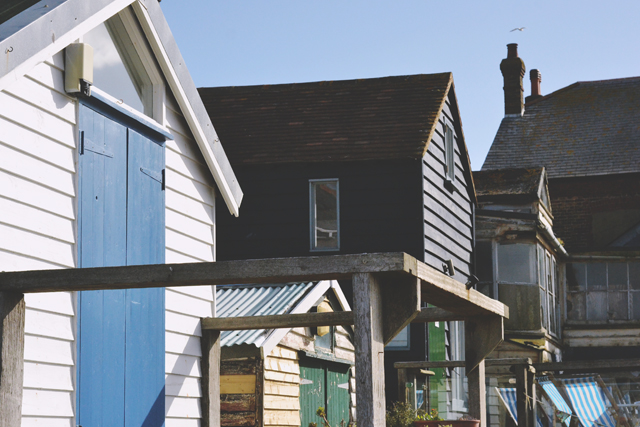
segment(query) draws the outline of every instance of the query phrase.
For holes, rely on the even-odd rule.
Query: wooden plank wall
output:
[[[76,101],[64,93],[64,58],[62,51],[36,67],[19,81],[0,93],[0,227],[0,270],[11,271],[64,268],[74,268],[76,264],[75,230],[76,180],[75,152],[76,146]],[[30,294],[26,296],[25,363],[23,409],[23,425],[74,426],[75,398],[74,387],[76,348],[75,293],[56,293],[52,294]],[[168,94],[164,121],[176,139],[167,142],[166,161],[167,186],[166,203],[166,261],[173,262],[215,261],[215,185],[174,98]],[[200,317],[212,316],[213,290],[209,287],[166,289],[166,392],[167,426],[196,426],[200,415],[199,397]]]
[[[166,94],[165,123],[175,138],[166,142],[166,263],[215,261],[215,184],[202,156],[173,96]],[[166,288],[166,427],[198,426],[201,415],[200,361],[201,355],[200,339],[201,335],[200,318],[213,316],[213,287]]]
[[[455,191],[450,191],[445,188],[445,157],[444,134],[445,119],[453,128],[454,118],[451,111],[450,99],[448,99],[444,107],[435,132],[423,159],[424,221],[424,262],[442,272],[442,262],[452,259],[456,270],[455,280],[465,283],[472,271],[473,231],[472,204],[467,189],[468,183],[463,171],[463,161],[458,143],[460,137],[454,127],[455,151]]]
[[[227,427],[236,427],[259,426],[262,415],[262,360],[255,358],[236,359],[222,360],[221,365],[221,425]]]
[[[64,59],[62,53],[58,53],[32,70],[24,77],[0,93],[0,207],[0,271],[11,271],[66,268],[74,268],[76,260],[75,231],[75,191],[76,103],[65,94],[63,81]],[[26,295],[24,387],[23,398],[23,426],[45,425],[70,427],[74,425],[75,319],[75,295],[68,292],[63,293]]]
[[[311,253],[309,245],[309,179],[338,178],[340,195],[341,251],[325,252],[331,254],[396,251],[402,251],[421,259],[423,243],[420,234],[415,231],[422,228],[420,166],[420,160],[402,159],[401,160],[267,165],[232,165],[245,194],[242,209],[242,215],[238,218],[231,217],[221,203],[219,207],[218,247],[220,260],[305,256],[323,254],[318,252]]]
[[[265,359],[264,366],[264,426],[300,426],[299,386],[300,380],[300,370],[297,352],[283,346],[277,345]]]

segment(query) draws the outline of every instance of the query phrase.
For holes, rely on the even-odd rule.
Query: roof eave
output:
[[[241,189],[178,48],[157,0],[53,0],[47,1],[43,0],[0,26],[0,35],[7,34],[0,42],[0,52],[5,52],[5,60],[0,61],[0,91],[17,81],[37,65],[61,50],[85,33],[133,3],[134,10],[152,47],[164,74],[178,102],[223,198],[231,214],[238,216],[243,194]]]

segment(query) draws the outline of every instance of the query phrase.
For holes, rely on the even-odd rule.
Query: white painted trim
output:
[[[17,81],[30,71],[36,66],[55,54],[98,25],[118,13],[125,8],[135,0],[115,0],[108,5],[65,34],[56,36],[55,40],[45,48],[25,61],[8,73],[0,78],[0,91]]]
[[[291,310],[289,314],[307,313],[320,298],[325,295],[327,291],[331,288],[331,281],[324,280],[319,282],[303,299],[300,303]],[[265,355],[269,355],[271,352],[292,328],[285,328],[281,329],[274,329],[261,344],[261,354]]]
[[[223,174],[222,169],[216,158],[203,130],[190,104],[187,96],[170,61],[167,53],[163,46],[158,34],[144,5],[138,0],[132,4],[134,11],[137,16],[166,79],[173,93],[192,132],[210,170],[231,213],[235,216],[239,216],[239,206],[236,202],[232,194],[231,189]]]
[[[351,311],[350,305],[349,304],[337,280],[331,280],[331,287],[333,290],[340,304],[343,311]]]

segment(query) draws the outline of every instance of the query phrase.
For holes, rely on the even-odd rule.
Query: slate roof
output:
[[[217,317],[234,317],[288,314],[318,282],[308,282],[306,283],[298,283],[275,285],[264,285],[218,286],[216,292],[216,311]],[[228,346],[250,344],[260,347],[272,330],[261,329],[259,330],[225,331],[221,333],[221,346]]]
[[[482,170],[544,166],[550,178],[599,175],[634,172],[640,172],[640,77],[586,82],[578,82],[527,104],[523,117],[507,117],[503,119],[483,166]]]
[[[203,88],[199,89],[206,108],[221,138],[225,143],[225,150],[232,164],[368,160],[398,158],[422,158],[453,81],[451,73],[389,77],[369,79],[258,86]]]
[[[544,168],[538,167],[536,168],[524,168],[518,169],[514,168],[484,171],[477,171],[473,172],[477,195],[479,200],[485,199],[498,196],[528,196],[534,199],[538,199],[541,181],[544,177]]]

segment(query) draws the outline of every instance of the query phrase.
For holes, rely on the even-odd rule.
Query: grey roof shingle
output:
[[[640,77],[576,83],[527,104],[523,117],[507,117],[503,119],[483,166],[482,170],[544,166],[549,178],[640,172]]]

